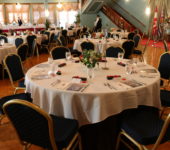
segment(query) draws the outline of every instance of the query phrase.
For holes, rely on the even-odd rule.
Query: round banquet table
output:
[[[15,45],[7,43],[3,43],[5,44],[2,46],[0,46],[0,65],[7,54],[8,55],[10,53],[17,53],[17,51]]]
[[[26,74],[26,78],[25,82],[26,86],[26,91],[31,93],[33,99],[33,103],[40,106],[44,110],[48,113],[69,118],[73,118],[78,120],[80,125],[82,125],[100,122],[108,117],[119,113],[127,109],[132,108],[136,108],[140,105],[144,105],[153,106],[159,108],[161,107],[160,100],[160,74],[156,69],[151,66],[147,65],[143,63],[137,63],[135,73],[128,75],[125,71],[125,67],[121,66],[117,64],[118,60],[119,59],[107,58],[107,66],[110,70],[103,70],[104,63],[100,62],[99,68],[94,68],[94,78],[87,80],[87,83],[80,83],[82,84],[86,84],[89,86],[82,91],[71,91],[66,88],[73,82],[72,76],[87,77],[86,68],[80,63],[76,63],[73,61],[67,61],[63,59],[55,60],[52,65],[48,64],[47,62],[37,65],[30,69]],[[55,66],[62,63],[66,63],[66,65],[58,69],[63,73],[60,75],[56,75],[55,77],[47,76],[49,71]],[[129,81],[132,80],[141,83],[140,86],[134,87],[129,86],[123,83],[125,81]],[[140,71],[148,69],[157,71],[154,73],[148,73],[145,75],[141,75]],[[122,77],[115,78],[112,80],[107,80],[106,77],[108,75],[119,75]],[[109,83],[113,88],[106,86],[106,83]],[[121,60],[125,63],[130,60]],[[74,80],[75,83],[79,80]],[[61,82],[55,82],[59,80]]]
[[[111,38],[107,39],[107,41],[104,39],[94,39],[90,38],[92,39],[76,39],[74,43],[73,49],[75,49],[81,52],[82,52],[81,45],[82,42],[87,41],[94,43],[96,52],[98,49],[98,45],[99,43],[102,44],[102,49],[101,51],[105,50],[109,47],[111,46],[118,47],[122,47],[122,43],[126,41],[126,39],[115,40]]]

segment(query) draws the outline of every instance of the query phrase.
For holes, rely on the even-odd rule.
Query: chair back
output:
[[[138,34],[136,34],[133,39],[134,41],[134,45],[135,43],[134,47],[137,48],[139,43],[141,39],[141,36]]]
[[[54,38],[55,34],[53,32],[50,36],[49,42],[51,43],[54,42]]]
[[[129,41],[125,41],[122,45],[122,47],[125,51],[124,58],[129,59],[130,57],[133,52],[134,45],[134,41],[130,40]]]
[[[8,43],[8,40],[6,36],[2,35],[0,35],[0,40],[2,40],[3,39],[5,43]]]
[[[51,55],[54,60],[57,59],[59,59],[66,58],[65,54],[66,56],[66,52],[69,52],[69,49],[65,47],[61,46],[56,46],[58,47],[54,47],[51,51]]]
[[[166,40],[163,40],[163,41],[165,52],[168,52],[169,50]]]
[[[78,38],[80,35],[81,31],[82,30],[78,29],[76,35]]]
[[[19,46],[17,50],[17,53],[20,57],[22,62],[26,60],[28,51],[28,45],[27,44],[23,44]]]
[[[170,79],[170,53],[167,52],[163,53],[160,57],[160,59],[158,67],[159,73],[160,71],[161,78],[168,79]]]
[[[59,39],[61,44],[63,45],[61,46],[67,46],[68,45],[68,41],[66,37],[62,35],[60,35]]]
[[[3,61],[6,69],[7,69],[8,74],[11,81],[12,82],[17,81],[23,78],[24,77],[23,66],[22,68],[21,58],[16,54],[10,54],[6,56]]]
[[[61,32],[64,37],[67,37],[67,30],[62,30],[62,32]]]
[[[124,50],[123,49],[119,47],[114,47],[112,46],[106,49],[106,57],[111,57],[118,58],[118,53],[123,52],[124,54]]]
[[[30,35],[28,36],[27,37],[27,41],[29,49],[28,50],[28,55],[31,56],[33,55],[34,51],[34,41],[36,38],[36,36],[34,35]]]
[[[8,117],[12,124],[20,140],[21,144],[28,143],[34,144],[44,148],[46,149],[50,149],[57,150],[57,149],[54,138],[54,134],[53,123],[51,118],[47,113],[42,110],[37,106],[29,102],[22,100],[12,100],[10,101],[9,101],[3,105],[3,109],[5,113]]]
[[[95,47],[93,43],[91,42],[85,41],[83,42],[82,42],[80,46],[81,46],[82,51],[87,50],[94,50],[94,46]]]
[[[128,39],[130,40],[134,40],[133,39],[135,35],[135,33],[134,32],[130,32],[128,35]]]
[[[84,35],[87,39],[89,35],[89,33],[88,32],[84,32],[86,33],[81,33],[80,38],[84,38]]]
[[[15,44],[17,48],[22,44],[23,44],[24,40],[21,38],[16,38],[15,40]]]

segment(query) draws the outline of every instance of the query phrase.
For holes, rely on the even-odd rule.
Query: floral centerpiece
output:
[[[86,66],[88,67],[86,68],[94,68],[95,66],[99,61],[99,59],[100,61],[102,56],[101,53],[97,52],[96,52],[93,50],[84,50],[81,56],[80,57],[80,61]]]

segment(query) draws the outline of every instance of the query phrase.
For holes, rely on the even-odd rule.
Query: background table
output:
[[[122,47],[122,43],[126,41],[125,39],[117,40],[113,40],[112,38],[108,38],[110,39],[107,39],[107,41],[104,39],[87,39],[89,40],[85,39],[79,39],[75,40],[74,44],[73,49],[75,49],[81,52],[82,51],[81,46],[80,46],[82,42],[86,41],[90,41],[90,42],[94,43],[96,52],[98,49],[98,45],[101,44],[102,44],[102,51],[107,49],[107,48],[111,46],[118,47]]]
[[[38,74],[47,74],[50,69],[49,65],[39,65],[32,68],[27,72],[26,77],[26,91],[31,93],[33,99],[33,103],[38,105],[47,112],[51,114],[62,116],[68,118],[73,118],[78,120],[80,125],[99,122],[105,119],[110,116],[117,114],[126,109],[132,108],[136,108],[140,105],[147,105],[156,107],[160,108],[160,88],[159,83],[160,77],[159,73],[154,73],[155,76],[152,78],[148,77],[141,77],[139,73],[128,75],[125,72],[125,67],[117,65],[117,60],[109,58],[107,65],[109,68],[109,70],[104,70],[100,69],[94,71],[95,75],[94,79],[90,80],[88,88],[81,92],[70,91],[63,89],[72,79],[72,77],[76,75],[86,77],[86,71],[80,63],[75,63],[68,61],[66,66],[60,68],[62,75],[55,77],[47,79],[39,80],[32,80],[31,77]],[[105,80],[107,75],[120,75],[124,78],[131,79],[145,83],[143,86],[132,88],[122,85],[116,88],[118,90],[110,89],[103,84],[108,81],[109,83],[115,85],[113,84],[120,83],[113,80],[109,81]],[[153,67],[141,63],[136,66],[138,71],[144,69]],[[57,77],[59,77],[61,81],[58,85],[52,86],[52,84],[56,81]],[[61,63],[66,60],[59,60],[55,63]],[[100,63],[100,67],[105,64]]]
[[[7,43],[6,43],[2,46],[0,46],[0,65],[7,54],[8,55],[10,53],[17,53],[15,45]]]

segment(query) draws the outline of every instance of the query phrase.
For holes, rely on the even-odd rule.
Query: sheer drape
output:
[[[0,5],[0,25],[1,23],[0,27],[3,23],[4,25],[4,18],[3,15],[4,17],[3,13],[3,9],[4,9],[3,5]]]
[[[32,15],[33,19],[33,23],[41,24],[45,22],[45,8],[44,4],[32,4],[32,8],[33,14],[32,12],[33,17]]]
[[[16,22],[16,24],[19,16],[23,22],[24,23],[28,23],[29,21],[29,4],[21,4],[21,8],[19,9],[18,10],[16,4],[7,4],[5,5],[6,9],[7,17],[6,19],[7,23],[12,23]]]

